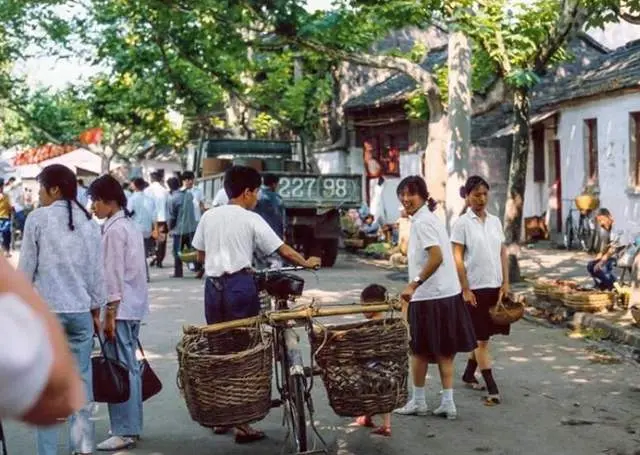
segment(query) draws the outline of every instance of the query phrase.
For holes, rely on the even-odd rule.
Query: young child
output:
[[[360,416],[356,421],[357,425],[374,429],[371,434],[380,436],[389,437],[391,436],[391,414],[386,412],[383,416],[383,424],[377,427],[373,421],[373,416]],[[385,287],[377,284],[371,284],[364,289],[361,294],[361,305],[374,304],[380,304],[385,302],[387,298],[387,291]],[[363,313],[367,319],[381,319],[385,315],[382,313]]]

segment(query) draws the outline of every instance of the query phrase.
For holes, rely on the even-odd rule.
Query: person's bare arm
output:
[[[77,372],[74,359],[69,349],[66,338],[60,325],[54,315],[50,313],[45,303],[38,295],[22,273],[16,271],[4,258],[0,258],[0,293],[12,293],[21,298],[44,322],[52,348],[53,356],[53,361],[46,386],[34,405],[21,419],[26,422],[37,425],[48,425],[56,423],[57,419],[64,418],[81,408],[85,401],[85,396],[81,379]]]
[[[196,249],[197,255],[197,262],[200,264],[204,264],[205,262],[205,251],[197,250]]]
[[[321,263],[320,259],[312,257],[307,260],[300,254],[291,247],[286,244],[282,244],[278,251],[279,255],[286,260],[295,264],[299,266],[307,268],[312,269],[320,267]]]
[[[428,255],[428,259],[418,277],[409,277],[411,281],[404,290],[401,295],[402,300],[409,302],[416,290],[421,285],[412,280],[418,278],[423,282],[429,279],[437,270],[443,262],[443,255],[440,247],[436,245],[426,248]]]

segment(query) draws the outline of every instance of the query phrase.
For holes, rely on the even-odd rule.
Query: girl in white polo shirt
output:
[[[479,365],[488,393],[485,399],[485,405],[492,406],[500,403],[499,391],[492,374],[489,350],[489,340],[492,335],[500,334],[509,335],[510,325],[503,326],[497,325],[490,319],[489,311],[509,290],[507,255],[501,221],[495,216],[487,213],[486,208],[488,202],[489,184],[481,176],[471,176],[461,190],[461,196],[465,197],[468,209],[454,224],[451,237],[456,265],[462,287],[464,300],[469,306],[477,337],[478,347],[470,357],[463,378],[466,385],[477,390],[484,390],[474,375]]]
[[[426,415],[427,411],[424,386],[429,363],[438,363],[443,390],[440,407],[432,413],[455,420],[457,413],[453,398],[454,357],[456,353],[473,351],[477,345],[470,314],[462,299],[460,283],[457,276],[450,242],[443,222],[433,212],[436,203],[429,195],[424,179],[416,175],[403,180],[398,187],[397,194],[407,213],[412,217],[408,250],[409,277],[411,281],[402,294],[403,301],[409,302],[407,312],[410,329],[412,358],[413,397],[404,407],[395,411],[399,414],[410,415]]]

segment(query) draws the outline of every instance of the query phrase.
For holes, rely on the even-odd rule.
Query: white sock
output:
[[[426,402],[425,399],[425,390],[424,386],[422,387],[416,387],[414,384],[413,389],[413,399],[415,403],[419,404],[423,404]]]
[[[448,402],[453,402],[453,389],[443,389],[442,394],[441,400],[443,403]]]

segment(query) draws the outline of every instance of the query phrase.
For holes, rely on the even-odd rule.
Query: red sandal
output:
[[[370,416],[361,416],[356,419],[355,423],[359,426],[369,428],[375,428],[374,422]]]
[[[389,427],[383,426],[379,426],[370,433],[375,436],[391,437],[391,428]]]

